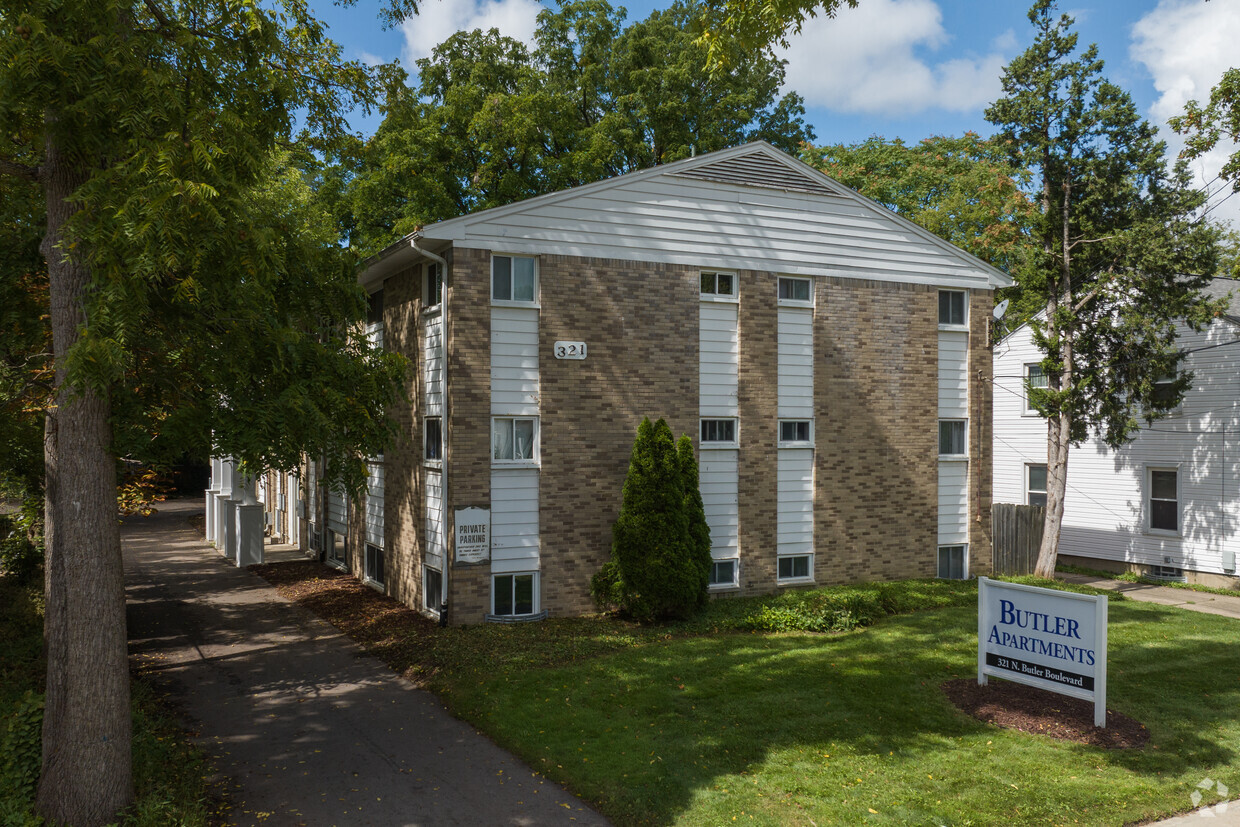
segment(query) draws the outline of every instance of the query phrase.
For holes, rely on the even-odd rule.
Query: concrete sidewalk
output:
[[[1240,597],[1227,596],[1141,583],[1133,583],[1101,577],[1059,572],[1056,577],[1068,583],[1087,586],[1119,592],[1131,599],[1211,614],[1240,619]]]
[[[535,773],[466,724],[451,717],[432,694],[413,688],[329,625],[280,597],[261,578],[229,565],[186,521],[204,508],[201,500],[165,502],[154,517],[127,519],[122,529],[127,589],[130,651],[155,672],[155,679],[169,688],[198,732],[198,740],[230,783],[233,825],[605,825],[606,821],[582,802]]]

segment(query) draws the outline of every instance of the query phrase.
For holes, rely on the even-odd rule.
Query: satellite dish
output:
[[[993,316],[996,321],[1002,319],[1009,305],[1010,301],[1009,299],[1005,299],[993,308]]]

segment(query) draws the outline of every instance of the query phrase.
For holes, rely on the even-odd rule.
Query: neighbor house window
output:
[[[732,587],[737,585],[737,560],[714,560],[711,565],[709,585],[717,588]]]
[[[1176,469],[1148,469],[1148,492],[1149,527],[1151,531],[1169,533],[1179,533],[1179,506],[1178,473]]]
[[[382,548],[368,543],[365,548],[365,579],[372,584],[382,587],[385,583],[384,553]]]
[[[938,577],[945,579],[967,579],[967,545],[947,545],[938,547]]]
[[[703,271],[700,275],[700,294],[705,297],[735,298],[736,294],[735,274]]]
[[[939,421],[939,456],[958,456],[962,457],[967,455],[966,426],[966,420],[950,420],[944,419]]]
[[[940,325],[963,326],[967,324],[966,293],[962,291],[942,290],[939,293],[939,316],[938,321]]]
[[[812,294],[811,279],[781,277],[778,280],[778,298],[780,302],[810,303]]]
[[[492,594],[493,599],[492,614],[499,617],[531,615],[536,612],[537,573],[531,573],[498,575],[494,576]]]
[[[1154,386],[1152,396],[1152,401],[1165,405],[1168,405],[1175,401],[1175,388],[1176,376],[1165,376],[1156,380]]]
[[[701,419],[700,443],[703,447],[710,446],[735,446],[737,442],[736,431],[736,419]]]
[[[537,457],[538,419],[526,417],[495,417],[492,421],[492,457],[495,462],[533,462]]]
[[[424,308],[429,310],[438,308],[442,302],[443,280],[443,265],[438,262],[429,262],[425,268],[424,301]]]
[[[778,557],[778,577],[779,581],[790,580],[801,580],[810,578],[812,569],[812,555],[799,555]]]
[[[442,589],[443,580],[441,571],[427,567],[424,572],[423,606],[428,610],[437,614],[441,611]]]
[[[1045,507],[1047,503],[1047,466],[1043,464],[1031,464],[1026,466],[1026,501],[1028,505]]]
[[[1034,414],[1038,413],[1032,404],[1030,390],[1035,389],[1045,389],[1049,387],[1048,379],[1040,363],[1025,364],[1025,413]]]
[[[537,294],[535,258],[531,257],[497,255],[492,257],[492,299],[496,301],[506,301],[528,303],[535,303]]]
[[[441,461],[443,457],[442,417],[427,417],[424,421],[424,459],[428,461]]]
[[[326,556],[328,561],[341,567],[347,568],[347,537],[342,533],[329,529],[327,532],[327,543]]]
[[[799,446],[812,444],[812,432],[810,420],[781,420],[779,424],[779,442],[781,446]]]

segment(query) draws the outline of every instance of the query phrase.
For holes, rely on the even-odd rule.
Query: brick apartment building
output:
[[[313,466],[302,476],[312,496],[280,501],[280,533],[415,608],[460,624],[591,611],[589,580],[607,558],[636,426],[643,417],[666,418],[675,433],[694,436],[713,548],[712,592],[748,595],[807,585],[914,577],[962,577],[989,571],[991,355],[986,342],[994,289],[1010,283],[1009,277],[764,143],[753,143],[435,224],[397,242],[369,261],[359,278],[372,296],[371,334],[410,360],[409,408],[395,412],[403,439],[371,465],[369,493],[359,502],[319,488]],[[292,477],[266,487],[300,494]]]

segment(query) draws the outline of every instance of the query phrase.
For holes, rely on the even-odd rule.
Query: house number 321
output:
[[[585,342],[565,341],[558,341],[554,343],[554,356],[558,359],[585,360],[587,353],[587,347]]]

